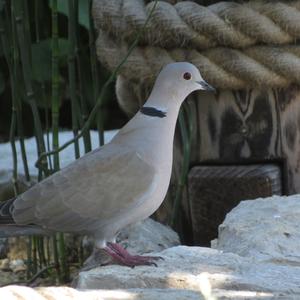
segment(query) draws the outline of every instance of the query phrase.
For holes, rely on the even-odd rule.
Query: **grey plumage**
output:
[[[36,185],[3,207],[3,218],[13,220],[18,225],[35,224],[47,230],[91,234],[95,236],[98,247],[105,247],[107,242],[114,242],[117,234],[123,227],[147,217],[157,209],[166,195],[171,176],[173,140],[175,127],[180,105],[189,93],[208,85],[197,83],[204,82],[198,70],[192,65],[188,63],[174,63],[165,67],[159,75],[152,92],[144,107],[152,107],[151,112],[146,114],[139,112],[120,130],[110,143],[89,153]],[[191,77],[184,76],[185,72],[190,72]],[[153,115],[153,109],[162,116]]]

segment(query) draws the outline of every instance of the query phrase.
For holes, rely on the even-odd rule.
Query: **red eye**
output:
[[[186,71],[183,75],[183,78],[186,80],[190,80],[192,77],[191,73],[187,72]]]

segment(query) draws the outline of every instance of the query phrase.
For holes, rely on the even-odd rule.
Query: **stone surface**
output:
[[[160,251],[164,247],[168,247],[178,239],[176,235],[161,225],[149,220],[123,232],[120,236],[121,242],[127,245],[131,252],[134,248],[137,254],[155,250],[151,255],[157,255],[164,258],[157,262],[158,267],[150,266],[141,266],[133,268],[115,265],[104,266],[80,272],[77,281],[77,290],[65,287],[38,288],[34,289],[13,286],[0,289],[0,299],[85,299],[121,299],[126,300],[147,299],[175,300],[184,299],[204,299],[208,300],[227,299],[300,299],[300,262],[299,258],[300,246],[299,222],[300,218],[300,195],[286,197],[273,197],[242,202],[228,214],[224,222],[220,227],[218,240],[213,242],[213,246],[220,249],[198,247],[176,246]]]
[[[10,260],[7,258],[3,258],[5,259],[1,259],[0,262],[0,270],[3,271],[10,271]]]
[[[15,273],[23,271],[26,271],[27,269],[27,268],[23,260],[21,259],[14,259],[16,260],[11,260],[9,264],[9,268]]]
[[[178,234],[169,227],[157,222],[150,218],[143,221],[132,225],[122,230],[118,237],[118,241],[132,254],[143,254],[153,252],[158,252],[170,247],[175,246],[180,244],[179,238]]]
[[[212,247],[227,252],[235,253],[241,256],[252,257],[256,260],[267,260],[282,264],[300,266],[300,194],[287,197],[281,196],[275,196],[267,198],[253,200],[243,201],[227,215],[223,223],[219,227],[219,232],[218,239],[212,242]]]
[[[83,289],[93,289],[97,288],[108,289],[132,289],[136,288],[153,289],[182,289],[200,292],[207,297],[214,297],[206,299],[266,299],[270,298],[289,299],[300,299],[300,194],[295,196],[285,197],[274,196],[269,198],[245,201],[242,202],[228,214],[224,222],[220,227],[218,240],[213,241],[213,247],[219,249],[179,246],[170,248],[156,254],[165,259],[158,261],[158,267],[137,267],[133,269],[121,266],[105,266],[86,271],[80,272],[78,280],[77,287]]]
[[[175,246],[180,244],[179,238],[178,234],[168,227],[148,217],[146,220],[139,222],[128,227],[122,230],[118,236],[117,240],[124,247],[132,254],[146,254],[152,252],[158,252],[170,247]],[[85,262],[82,270],[87,270],[101,265],[106,264],[112,263],[111,259],[105,252],[100,250],[101,251],[94,251],[90,257]],[[87,242],[86,240],[85,247],[88,243],[92,247],[92,241]]]
[[[28,287],[18,286],[7,286],[9,287],[0,288],[0,299],[19,300],[46,300],[63,299],[65,300],[70,299],[75,300],[73,299],[109,300],[153,300],[157,299],[164,300],[200,300],[205,299],[199,292],[184,290],[149,289],[149,290],[142,289],[120,290],[110,291],[112,290],[78,290],[67,287],[55,287],[39,288],[33,289]]]
[[[263,293],[275,296],[282,295],[296,295],[300,297],[300,266],[294,266],[282,265],[265,262],[255,262],[253,258],[242,257],[236,254],[230,253],[224,253],[214,249],[198,247],[177,246],[172,248],[166,249],[158,254],[165,259],[158,262],[158,267],[142,267],[131,268],[119,266],[107,266],[80,273],[77,288],[82,289],[96,289],[94,288],[106,289],[156,288],[155,289],[171,288],[192,290],[204,293],[211,290],[212,297],[216,291],[224,290],[228,292],[238,291]]]

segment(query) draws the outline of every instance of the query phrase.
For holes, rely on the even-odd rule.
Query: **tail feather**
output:
[[[17,225],[12,216],[12,214],[14,207],[14,202],[16,198],[13,198],[6,201],[0,202],[0,238],[13,236],[36,235],[49,235],[53,234],[45,229],[44,229],[37,225],[32,224],[24,225]]]
[[[12,216],[13,204],[16,198],[14,198],[1,202],[0,203],[0,224],[15,224],[15,222]]]

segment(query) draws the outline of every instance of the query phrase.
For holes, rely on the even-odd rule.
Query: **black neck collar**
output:
[[[148,116],[163,118],[166,117],[166,112],[165,112],[161,110],[159,110],[154,107],[145,107],[143,106],[140,110],[141,113]]]

